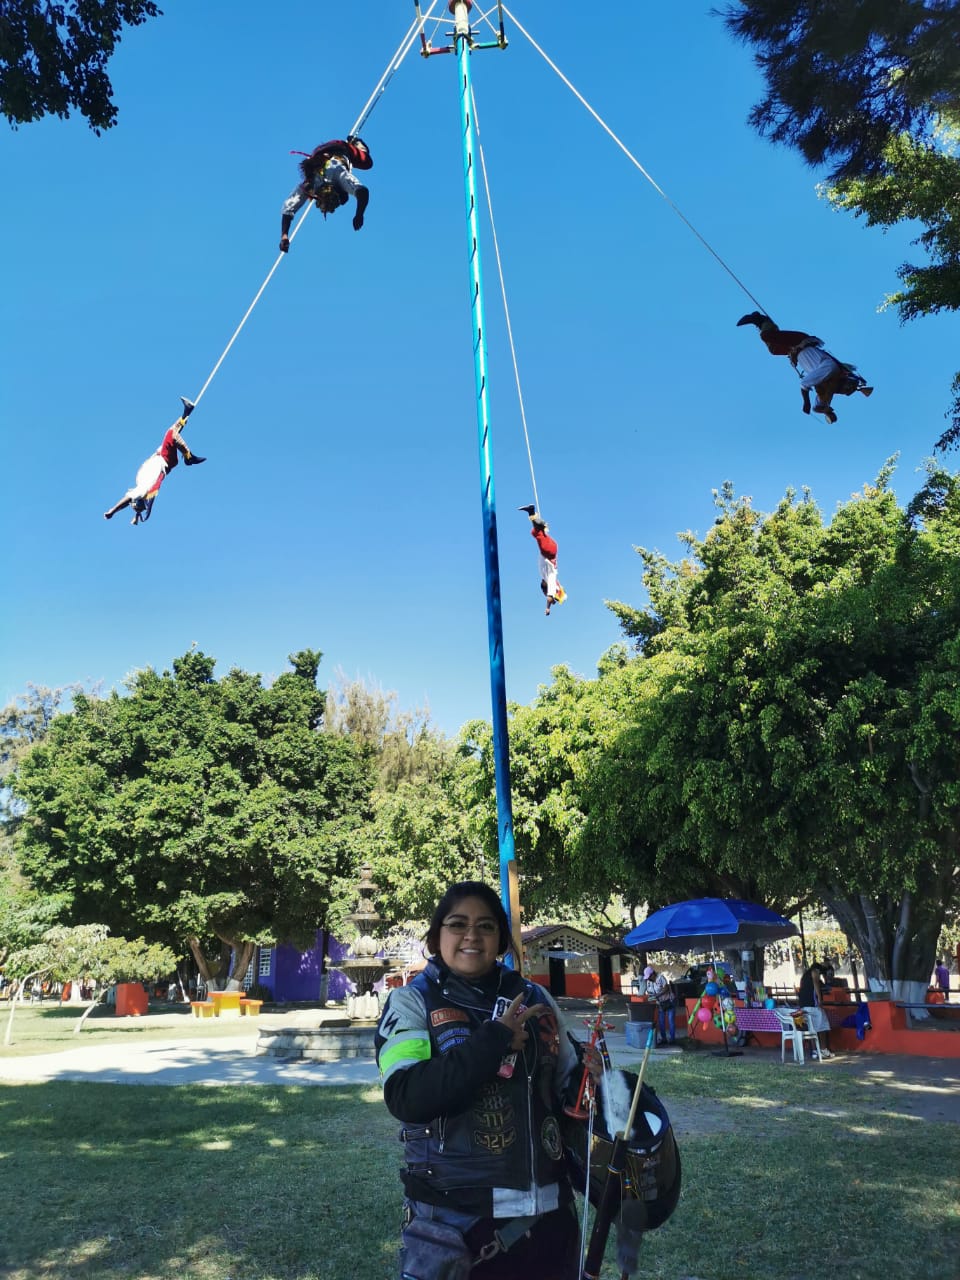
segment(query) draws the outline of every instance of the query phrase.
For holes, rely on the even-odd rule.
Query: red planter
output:
[[[141,1016],[148,1013],[148,994],[141,983],[118,983],[116,989],[116,1016]]]

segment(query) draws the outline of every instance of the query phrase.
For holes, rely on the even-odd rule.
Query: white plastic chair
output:
[[[793,1013],[788,1010],[775,1009],[774,1012],[781,1026],[781,1062],[785,1064],[785,1050],[788,1043],[792,1046],[795,1061],[801,1065],[805,1063],[803,1040],[813,1040],[815,1047],[815,1056],[819,1057],[820,1049],[818,1036],[817,1032],[797,1027],[794,1021]]]

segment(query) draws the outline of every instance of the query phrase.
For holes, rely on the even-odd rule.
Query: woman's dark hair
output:
[[[434,910],[425,939],[427,950],[432,955],[438,955],[441,925],[458,903],[467,898],[474,897],[480,899],[489,910],[499,927],[498,954],[503,954],[509,951],[516,955],[516,951],[510,931],[506,912],[497,893],[485,883],[476,881],[466,881],[453,884],[446,890]]]

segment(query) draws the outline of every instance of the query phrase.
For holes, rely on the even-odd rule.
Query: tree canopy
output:
[[[54,718],[46,737],[21,761],[10,785],[27,809],[16,840],[21,869],[38,889],[68,892],[73,922],[101,922],[120,934],[135,928],[153,941],[190,946],[203,971],[210,971],[205,940],[213,936],[236,952],[241,974],[257,940],[307,941],[326,917],[334,880],[356,864],[359,829],[369,811],[371,774],[368,758],[351,738],[322,733],[324,697],[315,684],[320,654],[309,650],[290,656],[293,669],[265,688],[258,676],[235,669],[215,681],[213,658],[193,650],[174,661],[172,672],[139,671],[131,681],[129,693],[101,699],[78,693],[72,711]]]
[[[689,556],[675,564],[644,550],[650,604],[644,610],[614,605],[626,633],[641,645],[641,658],[621,675],[623,727],[599,754],[590,772],[582,855],[639,862],[672,879],[678,864],[723,880],[751,877],[761,898],[775,906],[787,896],[814,895],[828,905],[863,954],[870,975],[885,983],[926,982],[940,928],[960,895],[957,828],[960,802],[953,761],[960,722],[960,492],[957,477],[931,472],[935,501],[914,504],[927,515],[917,520],[899,507],[889,486],[892,464],[825,522],[809,495],[788,494],[770,516],[757,512],[727,486],[717,498],[721,515],[705,538],[684,537]]]
[[[875,173],[885,168],[884,150],[891,140],[905,132],[919,142],[931,140],[943,111],[955,107],[960,97],[960,15],[953,0],[836,0],[829,5],[810,0],[740,0],[722,11],[726,28],[738,39],[754,48],[754,58],[766,82],[766,96],[751,110],[750,122],[765,136],[798,149],[811,166],[832,164],[832,179]]]
[[[124,26],[137,26],[162,13],[154,0],[37,0],[6,0],[0,12],[0,109],[13,128],[51,114],[64,119],[77,109],[96,133],[114,126],[118,114],[106,65],[119,42]]]

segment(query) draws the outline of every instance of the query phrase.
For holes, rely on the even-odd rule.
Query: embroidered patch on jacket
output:
[[[554,1115],[549,1115],[543,1121],[540,1136],[543,1149],[551,1160],[559,1160],[562,1155],[562,1143],[558,1119]]]
[[[464,1010],[448,1007],[431,1011],[430,1018],[431,1025],[435,1027],[451,1022],[469,1022],[469,1016]]]
[[[445,1053],[467,1041],[470,1035],[469,1028],[457,1025],[442,1030],[435,1036],[438,1049],[441,1054]]]
[[[514,1108],[503,1092],[494,1085],[485,1086],[473,1111],[472,1119],[474,1123],[473,1140],[475,1144],[493,1154],[501,1153],[513,1145],[518,1139]]]

